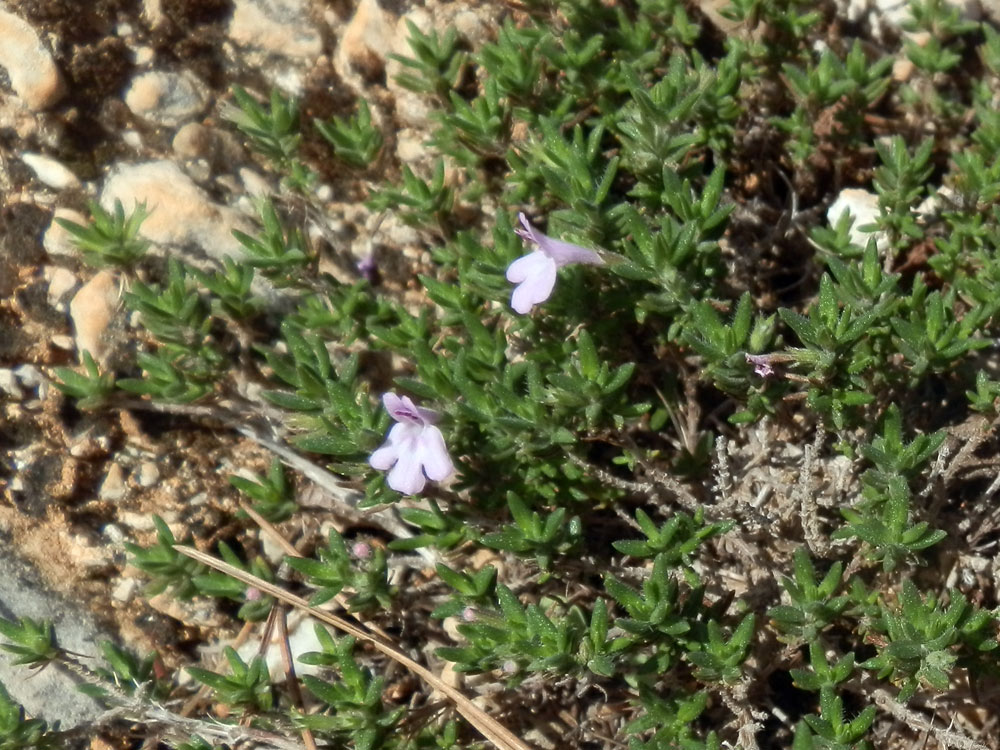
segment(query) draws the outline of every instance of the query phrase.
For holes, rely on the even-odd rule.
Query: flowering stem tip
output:
[[[435,412],[415,406],[410,398],[389,392],[383,395],[383,404],[396,423],[390,430],[385,443],[370,455],[369,464],[375,469],[389,471],[387,482],[391,488],[404,494],[418,494],[423,490],[426,479],[441,481],[453,474],[454,468],[441,432],[435,425],[439,417]]]
[[[534,305],[544,302],[550,296],[555,283],[557,268],[574,263],[603,265],[604,261],[598,253],[593,250],[552,238],[537,230],[522,212],[517,215],[522,227],[515,230],[516,234],[537,248],[529,254],[521,257],[511,263],[506,272],[507,280],[517,285],[512,294],[511,307],[520,314],[527,314]]]

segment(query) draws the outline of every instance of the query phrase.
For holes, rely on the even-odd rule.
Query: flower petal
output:
[[[441,481],[448,478],[454,471],[454,467],[449,455],[442,433],[437,427],[429,426],[424,428],[419,440],[419,445],[418,449],[419,459],[428,478],[435,481]]]
[[[546,260],[544,264],[539,263],[532,274],[524,279],[513,291],[511,299],[511,307],[520,314],[527,314],[534,305],[544,302],[550,296],[556,280],[556,263],[545,256],[541,256]]]
[[[389,443],[386,443],[371,454],[369,458],[369,465],[376,469],[385,471],[390,469],[397,461],[399,456],[399,448]]]
[[[409,495],[418,494],[425,487],[425,479],[417,451],[401,452],[398,460],[387,476],[387,483],[393,490]]]
[[[535,276],[543,272],[546,267],[552,264],[552,260],[539,250],[514,260],[508,267],[506,274],[507,280],[515,284],[520,283],[531,277]]]
[[[597,265],[604,265],[604,261],[596,251],[571,243],[564,242],[542,235],[539,244],[543,252],[555,261],[556,265],[560,267],[573,263]]]
[[[383,404],[389,414],[396,420],[395,414],[402,408],[402,401],[399,396],[392,392],[386,392],[382,398]]]

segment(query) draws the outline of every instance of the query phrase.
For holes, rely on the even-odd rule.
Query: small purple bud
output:
[[[359,559],[366,560],[372,558],[372,549],[370,545],[364,542],[356,542],[351,546],[351,551],[354,556]]]
[[[519,670],[518,666],[516,662],[512,660],[506,660],[503,664],[501,668],[502,672],[507,675],[512,675],[516,674]]]
[[[469,623],[473,622],[477,620],[477,616],[476,612],[474,608],[470,606],[463,608],[461,614],[461,618],[464,622]]]
[[[747,363],[754,365],[754,372],[759,376],[765,378],[774,375],[774,370],[772,366],[772,355],[765,354],[757,355],[747,353],[745,356]]]
[[[261,599],[263,594],[258,588],[250,586],[246,589],[245,596],[246,601],[257,601]]]
[[[356,267],[360,275],[374,285],[377,281],[378,277],[378,267],[376,263],[374,252],[368,254],[357,263]]]

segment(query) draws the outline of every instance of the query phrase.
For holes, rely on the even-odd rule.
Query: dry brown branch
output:
[[[497,720],[478,707],[460,691],[452,687],[431,671],[408,656],[394,645],[373,633],[334,615],[310,606],[306,600],[290,593],[264,580],[190,547],[175,544],[174,549],[187,556],[228,575],[305,612],[316,619],[369,644],[377,650],[414,673],[435,690],[447,696],[455,705],[457,711],[500,750],[532,750],[531,746],[519,738]]]

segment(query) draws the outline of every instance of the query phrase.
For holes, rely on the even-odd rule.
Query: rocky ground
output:
[[[408,52],[405,18],[424,28],[453,22],[470,38],[482,37],[501,7],[465,3],[425,4],[287,0],[104,0],[14,0],[0,4],[0,478],[0,530],[4,543],[0,615],[56,618],[60,637],[69,648],[90,655],[98,639],[111,637],[144,654],[157,649],[167,670],[190,657],[209,632],[225,639],[227,619],[204,607],[182,607],[165,597],[142,598],[140,576],[125,564],[124,541],[148,542],[153,537],[152,514],[162,516],[179,536],[217,529],[237,508],[230,473],[266,470],[271,457],[260,446],[225,429],[207,429],[194,420],[137,410],[81,413],[48,382],[54,367],[76,365],[84,349],[112,367],[137,334],[122,309],[120,274],[86,267],[55,216],[86,224],[88,200],[105,205],[146,203],[152,210],[142,229],[154,255],[180,257],[195,265],[241,252],[231,229],[253,230],[254,197],[276,190],[276,179],[256,162],[225,117],[234,83],[263,98],[274,86],[301,99],[303,119],[351,113],[359,96],[367,98],[392,150],[377,168],[392,171],[400,161],[418,161],[427,111],[419,99],[393,84],[388,54]],[[364,204],[366,175],[334,173],[327,166],[316,199],[329,210],[316,233],[349,244],[360,258],[373,243]],[[28,711],[72,726],[97,711],[52,669],[29,681],[25,672],[3,669],[0,678]],[[416,241],[407,228],[389,222],[379,227],[381,241],[399,248]],[[322,157],[328,147],[307,139],[303,151]]]

